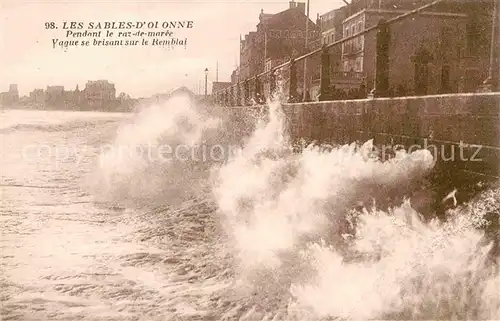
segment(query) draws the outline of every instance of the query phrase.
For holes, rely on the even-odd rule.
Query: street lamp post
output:
[[[205,71],[205,97],[207,97],[207,80],[208,72],[208,68],[206,68]]]

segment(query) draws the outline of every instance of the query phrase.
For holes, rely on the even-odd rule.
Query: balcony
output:
[[[342,45],[342,56],[345,57],[352,57],[357,56],[364,53],[364,42],[363,38],[357,38],[355,39],[350,41]]]

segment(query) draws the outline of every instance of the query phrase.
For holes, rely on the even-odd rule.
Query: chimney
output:
[[[318,27],[321,27],[321,18],[319,12],[317,15],[316,24]]]

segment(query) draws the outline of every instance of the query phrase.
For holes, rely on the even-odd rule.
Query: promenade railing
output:
[[[382,19],[375,25],[329,44],[325,44],[319,48],[280,64],[270,69],[214,93],[214,98],[216,103],[229,106],[244,106],[253,103],[261,103],[265,101],[264,97],[275,93],[278,85],[278,81],[281,80],[281,85],[288,102],[297,102],[302,101],[303,95],[298,94],[297,63],[320,53],[320,72],[319,101],[332,100],[331,85],[331,72],[330,49],[372,32],[376,31],[376,45],[374,87],[370,94],[374,97],[387,97],[389,93],[389,60],[390,26],[405,19],[410,18],[447,0],[435,0],[427,4],[387,20]],[[347,77],[348,72],[341,75]]]

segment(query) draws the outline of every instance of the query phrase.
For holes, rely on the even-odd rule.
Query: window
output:
[[[355,71],[358,72],[363,72],[363,57],[358,57],[356,60],[356,64]]]
[[[357,24],[355,23],[351,26],[352,34],[353,36],[356,32],[357,34]],[[356,51],[357,45],[357,38],[354,38],[352,41],[353,51]]]
[[[354,39],[350,41],[351,50],[352,52],[356,50],[356,39]],[[355,33],[355,28],[356,24],[353,24],[351,27],[351,35],[354,35]]]

